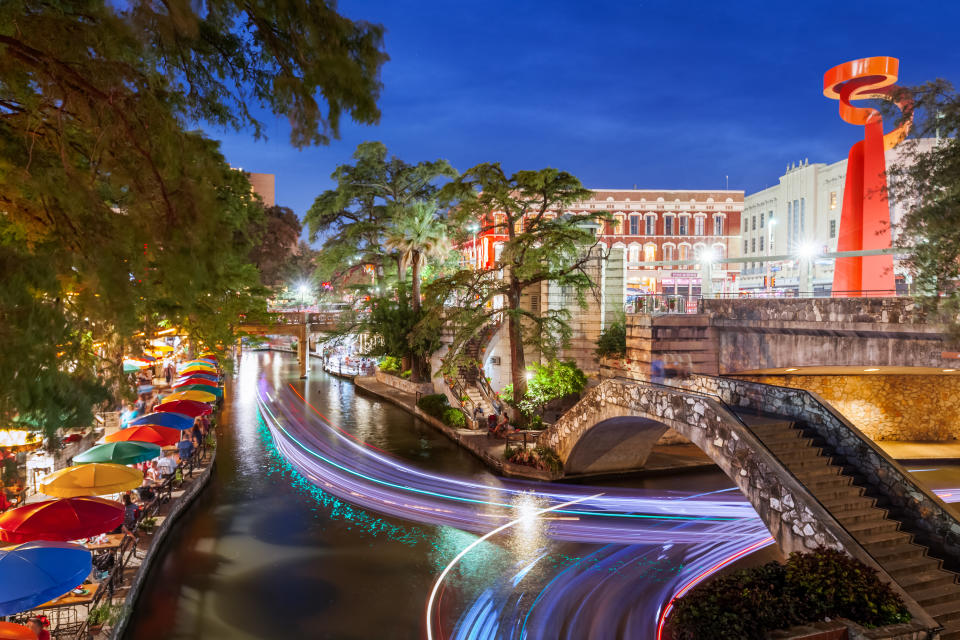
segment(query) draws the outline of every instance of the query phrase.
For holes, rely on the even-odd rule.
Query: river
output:
[[[335,638],[339,639],[424,638],[426,627],[424,611],[434,580],[447,563],[477,536],[453,527],[383,516],[317,488],[280,456],[257,408],[258,385],[267,386],[278,405],[280,391],[290,389],[284,402],[303,405],[292,409],[320,414],[331,424],[419,470],[500,489],[505,481],[491,474],[469,454],[393,405],[356,393],[353,384],[313,369],[308,380],[298,380],[295,358],[278,352],[247,352],[228,384],[214,478],[171,534],[148,578],[125,637],[143,639]],[[444,638],[651,638],[662,602],[675,592],[685,566],[709,565],[728,553],[722,548],[654,540],[649,544],[595,544],[547,539],[544,528],[534,526],[479,548],[464,559],[439,597],[435,633]],[[719,470],[602,484],[597,490],[647,494],[684,492],[726,493],[733,486]],[[773,546],[749,555],[748,563],[760,562],[775,556]]]

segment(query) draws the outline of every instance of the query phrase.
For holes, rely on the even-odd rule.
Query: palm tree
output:
[[[386,237],[386,248],[399,254],[399,266],[398,278],[401,284],[405,282],[408,265],[412,268],[411,309],[415,318],[419,317],[421,306],[421,273],[424,262],[432,257],[441,258],[446,257],[450,250],[450,243],[447,233],[446,221],[438,215],[435,203],[431,202],[418,201],[401,210],[395,217]],[[411,352],[411,377],[414,382],[420,382],[425,378],[429,379],[428,360],[421,354]]]
[[[437,209],[435,203],[418,201],[403,210],[395,219],[387,234],[386,243],[388,249],[395,251],[399,254],[399,278],[401,282],[405,281],[407,266],[412,267],[411,306],[415,313],[419,313],[421,301],[420,289],[421,283],[420,273],[426,260],[433,257],[443,258],[449,253],[450,247],[445,220],[437,215]]]

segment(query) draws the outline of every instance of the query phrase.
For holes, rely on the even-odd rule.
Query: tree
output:
[[[255,245],[250,253],[250,260],[260,271],[262,284],[270,286],[281,283],[286,275],[286,267],[292,257],[298,250],[298,243],[302,227],[300,220],[290,208],[279,206],[265,208],[264,221]]]
[[[516,397],[524,397],[527,387],[524,345],[533,346],[547,355],[554,353],[557,346],[569,340],[568,312],[564,309],[551,309],[537,314],[521,305],[521,297],[525,290],[545,282],[568,288],[584,306],[585,294],[594,285],[584,267],[600,254],[593,226],[608,215],[604,212],[573,213],[567,210],[569,205],[586,199],[591,193],[571,174],[551,168],[519,171],[508,177],[498,163],[484,163],[474,167],[445,188],[444,196],[457,202],[457,216],[480,222],[481,232],[490,232],[503,238],[503,248],[495,267],[461,271],[451,276],[439,279],[429,288],[434,313],[442,313],[456,332],[446,367],[456,367],[462,346],[485,324],[502,313],[506,318],[511,364],[511,378]]]
[[[343,114],[361,122],[376,122],[382,28],[341,18],[328,3],[294,0],[280,4],[214,0],[202,3],[13,0],[0,4],[0,208],[4,213],[0,230],[0,252],[21,263],[43,265],[43,271],[0,280],[0,320],[20,324],[7,330],[32,357],[11,359],[5,374],[21,386],[0,392],[0,421],[17,414],[72,415],[122,377],[120,359],[157,326],[180,325],[211,347],[229,345],[237,322],[265,310],[258,274],[247,258],[264,214],[244,174],[229,168],[215,143],[185,125],[199,122],[262,134],[257,108],[289,117],[294,145],[326,142],[337,135]]]
[[[960,118],[960,97],[946,80],[937,80],[921,86],[902,89],[893,101],[904,106],[900,121],[912,120],[912,137],[900,145],[900,160],[889,169],[890,196],[906,210],[899,224],[897,243],[905,248],[908,254],[907,263],[914,277],[922,301],[932,309],[941,309],[960,335],[960,258]],[[923,143],[923,138],[938,138],[933,147]]]
[[[444,258],[449,252],[450,246],[448,238],[446,221],[438,216],[435,203],[418,201],[413,203],[405,210],[394,216],[386,237],[386,247],[399,254],[399,281],[405,284],[407,265],[411,267],[412,276],[410,302],[412,316],[416,322],[421,314],[421,269],[428,258]],[[413,382],[421,382],[430,378],[429,364],[429,353],[419,353],[415,350],[410,350],[412,377]]]
[[[305,218],[309,227],[311,240],[324,237],[318,273],[322,280],[335,280],[349,272],[349,267],[359,264],[374,265],[379,286],[384,287],[384,270],[388,263],[399,266],[399,255],[386,249],[386,238],[396,216],[415,202],[433,200],[438,190],[437,181],[445,177],[453,178],[458,174],[446,161],[441,159],[412,165],[394,156],[389,158],[385,144],[378,142],[363,142],[353,153],[354,165],[340,165],[331,176],[337,183],[336,188],[320,193]]]

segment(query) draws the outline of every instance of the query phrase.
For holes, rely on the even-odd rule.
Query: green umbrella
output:
[[[223,390],[218,387],[212,387],[205,385],[201,385],[188,385],[176,388],[178,392],[190,390],[194,390],[203,391],[214,395],[218,398],[223,398]]]
[[[77,464],[92,463],[114,463],[126,465],[143,462],[158,457],[161,452],[161,446],[151,443],[135,441],[119,441],[98,445],[74,457],[73,462]]]

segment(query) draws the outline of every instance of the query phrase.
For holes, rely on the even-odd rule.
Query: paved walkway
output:
[[[944,442],[932,441],[875,441],[875,443],[894,459],[900,461],[916,461],[927,460],[954,461],[960,463],[960,441],[948,441]]]

